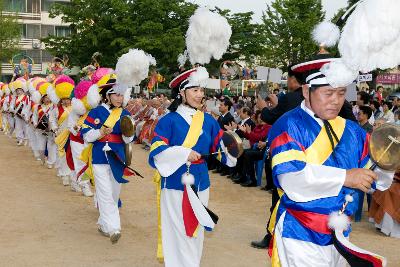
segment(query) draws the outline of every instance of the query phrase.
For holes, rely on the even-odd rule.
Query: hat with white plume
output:
[[[190,62],[193,64],[197,63],[202,64],[208,64],[212,58],[219,60],[229,47],[229,40],[232,34],[231,26],[229,24],[226,18],[215,12],[211,12],[208,8],[200,7],[195,12],[190,19],[189,23],[189,27],[186,34],[186,45]]]

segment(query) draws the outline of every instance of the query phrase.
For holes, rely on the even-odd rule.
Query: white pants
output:
[[[7,114],[7,118],[9,126],[9,135],[11,136],[13,134],[15,126],[15,122],[14,118],[11,114]]]
[[[57,161],[57,155],[58,151],[57,150],[57,146],[54,141],[54,137],[50,135],[48,136],[43,135],[40,131],[36,131],[36,135],[37,147],[39,152],[43,154],[46,149],[46,144],[47,146],[48,155],[47,158],[47,164],[52,165],[56,163]]]
[[[57,162],[58,174],[60,176],[69,176],[71,175],[71,171],[67,163],[66,156],[65,154],[61,157],[62,156],[58,156],[58,164]]]
[[[37,131],[32,124],[29,124],[28,127],[28,131],[27,131],[29,139],[29,143],[32,150],[35,158],[40,158],[40,154],[39,152],[37,140]]]
[[[15,116],[15,132],[17,140],[18,141],[23,141],[25,138],[25,125],[26,125],[25,121],[17,116]]]
[[[74,167],[74,174],[73,172],[74,177],[73,179],[78,182],[82,182],[81,181],[80,177],[78,177],[79,172],[84,168],[86,164],[82,161],[80,159],[81,154],[84,149],[86,146],[85,144],[81,144],[81,143],[70,140],[71,151],[73,159]]]
[[[7,114],[3,113],[2,114],[2,125],[3,131],[7,129],[8,121]]]
[[[136,133],[136,134],[137,139],[140,135],[142,129],[145,123],[145,121],[140,121],[136,126],[136,131],[135,129]]]
[[[93,170],[95,182],[96,198],[97,205],[100,213],[97,224],[99,225],[104,232],[111,234],[117,231],[121,230],[120,218],[119,214],[118,203],[119,198],[121,189],[121,184],[118,183],[113,176],[110,166],[107,164],[93,164]]]
[[[183,220],[182,205],[183,191],[170,189],[162,189],[161,194],[161,215],[162,241],[165,266],[168,267],[199,267],[202,255],[204,236],[204,228],[200,226],[197,233],[197,237],[188,237],[186,234]],[[209,197],[209,189],[197,193],[199,198],[204,205],[207,206]]]
[[[25,127],[24,128],[25,136],[25,140],[30,141],[31,137],[30,138],[31,131],[30,133],[31,129],[31,125],[25,121],[24,120],[25,125],[24,123]]]
[[[373,218],[370,218],[370,221],[376,224],[375,225],[375,227],[381,229],[381,232],[388,236],[398,238],[400,238],[400,222],[396,222],[389,214],[385,212],[384,215],[384,216],[380,224],[375,223],[375,222]]]
[[[276,225],[274,238],[276,238],[276,243],[280,262],[282,267],[312,267],[316,266],[321,267],[345,267],[347,263],[346,261],[339,253],[333,245],[326,246],[322,246],[309,242],[282,237],[283,229],[283,223],[286,212],[281,215],[281,216],[277,225]]]

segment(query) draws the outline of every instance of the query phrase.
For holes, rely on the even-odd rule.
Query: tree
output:
[[[21,35],[21,29],[17,22],[17,18],[16,15],[7,15],[3,13],[5,5],[4,1],[0,0],[0,78],[2,73],[2,63],[9,61],[15,52],[18,51],[18,45]]]
[[[43,40],[52,54],[68,54],[73,64],[81,66],[90,63],[90,58],[94,52],[100,52],[103,56],[100,62],[102,66],[114,67],[119,56],[126,52],[131,48],[142,49],[157,59],[157,67],[164,73],[171,73],[171,68],[178,68],[177,57],[185,48],[185,34],[188,27],[188,20],[196,8],[194,4],[179,0],[161,0],[157,1],[145,0],[126,1],[122,0],[73,0],[67,4],[55,4],[51,10],[51,16],[61,16],[63,21],[70,24],[72,32],[70,36],[62,38],[51,36]]]
[[[267,6],[267,10],[264,12],[262,20],[262,28],[264,40],[264,54],[262,58],[262,63],[271,67],[285,68],[290,64],[309,60],[311,56],[317,52],[317,46],[313,41],[311,37],[311,32],[316,25],[323,20],[325,14],[322,10],[321,0],[276,0]]]

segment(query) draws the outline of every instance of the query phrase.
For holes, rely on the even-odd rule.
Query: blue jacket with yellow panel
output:
[[[269,136],[274,184],[283,192],[278,208],[276,221],[278,222],[283,214],[283,237],[310,242],[323,246],[332,244],[332,237],[327,225],[329,214],[342,209],[347,194],[353,195],[354,201],[347,206],[345,213],[350,216],[355,213],[358,206],[358,194],[355,194],[356,189],[348,188],[343,185],[347,170],[355,168],[365,168],[369,166],[368,143],[368,134],[354,122],[339,117],[329,122],[338,138],[339,142],[334,141],[334,150],[328,136],[327,131],[322,121],[316,117],[312,111],[306,107],[303,101],[301,106],[285,114],[271,128]]]

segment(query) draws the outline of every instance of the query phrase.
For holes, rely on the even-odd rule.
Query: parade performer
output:
[[[3,108],[4,104],[6,100],[6,90],[7,84],[1,83],[0,84],[1,98],[0,102],[1,118],[1,127],[2,131],[6,134],[8,130],[8,126],[6,114]]]
[[[111,74],[107,76],[106,83],[98,87],[93,85],[89,90],[89,98],[93,90],[101,95],[101,104],[90,111],[81,130],[84,140],[90,144],[82,154],[82,158],[86,160],[89,169],[92,169],[96,192],[95,198],[99,212],[98,227],[98,231],[104,235],[109,237],[113,244],[117,242],[121,236],[121,225],[118,207],[120,203],[119,197],[121,189],[121,184],[128,182],[124,177],[135,175],[128,167],[126,163],[126,158],[131,155],[125,155],[125,144],[130,144],[133,140],[133,135],[129,137],[123,135],[121,129],[121,118],[130,115],[128,111],[123,108],[127,104],[130,99],[131,87],[138,84],[147,77],[150,64],[155,64],[155,60],[141,50],[131,50],[119,58],[116,67],[116,74]],[[93,102],[90,98],[89,103]]]
[[[23,78],[19,78],[15,81],[11,83],[15,91],[15,97],[11,104],[10,110],[14,116],[15,124],[15,133],[17,141],[17,146],[22,146],[27,137],[25,132],[26,128],[26,123],[23,117],[23,111],[28,102],[28,98],[25,94],[27,87],[25,80]]]
[[[67,150],[66,158],[69,166],[73,173],[71,176],[71,190],[77,192],[82,192],[85,197],[92,197],[93,195],[90,184],[90,177],[84,174],[86,165],[80,158],[83,151],[87,146],[84,141],[80,131],[85,120],[90,110],[98,105],[98,101],[94,102],[92,107],[88,102],[88,98],[87,96],[89,89],[92,85],[92,81],[81,81],[75,88],[73,92],[74,97],[72,99],[72,111],[68,118],[68,128],[70,132],[69,141],[70,147],[70,151]]]
[[[15,97],[14,95],[14,91],[12,83],[9,83],[5,90],[6,94],[6,98],[4,102],[3,110],[6,114],[6,118],[8,126],[8,130],[7,134],[11,139],[14,132],[15,126],[15,121],[14,117],[12,113],[11,106],[13,102]]]
[[[209,215],[199,212],[199,206],[194,206],[193,193],[188,198],[187,185],[193,185],[195,191],[198,196],[197,204],[208,205],[210,183],[207,164],[201,157],[202,154],[208,154],[220,151],[225,148],[221,141],[223,132],[215,119],[199,110],[204,96],[204,82],[209,76],[204,66],[183,73],[171,81],[172,95],[175,99],[169,108],[171,112],[162,117],[157,124],[149,155],[149,164],[158,171],[156,178],[158,184],[161,218],[160,233],[162,237],[162,249],[164,256],[165,265],[177,267],[200,266],[204,235],[204,227],[211,229],[215,226]],[[237,160],[224,154],[218,154],[218,159],[223,163],[231,167],[235,166]],[[181,176],[188,173],[190,178],[186,179]],[[158,258],[162,257],[159,244]]]
[[[51,109],[54,107],[51,101],[47,94],[47,89],[51,84],[43,81],[37,84],[36,89],[32,96],[33,101],[37,104],[33,112],[32,119],[35,130],[36,135],[37,149],[43,164],[47,163],[47,168],[52,169],[56,163],[57,159],[57,147],[54,141],[54,132],[51,131],[49,119]]]
[[[377,177],[375,173],[365,168],[369,167],[368,142],[367,134],[355,123],[338,116],[345,100],[346,88],[341,85],[331,84],[319,68],[335,59],[324,59],[303,63],[292,67],[293,71],[307,73],[306,80],[307,86],[303,86],[303,95],[305,99],[299,107],[287,113],[274,124],[269,135],[274,183],[281,191],[282,196],[276,212],[276,220],[272,252],[272,266],[345,266],[346,262],[333,245],[333,236],[329,227],[334,228],[342,226],[346,237],[350,233],[346,226],[347,216],[353,215],[357,209],[358,203],[358,197],[357,190],[367,192]],[[344,222],[337,220],[336,213],[341,210],[346,214]]]
[[[50,123],[50,127],[55,134],[56,132],[55,142],[58,148],[58,160],[57,164],[58,176],[61,177],[64,186],[69,185],[71,170],[68,165],[66,158],[66,152],[69,147],[69,139],[68,118],[72,108],[71,103],[71,94],[74,88],[75,84],[73,80],[69,76],[61,75],[56,79],[54,83],[54,87],[49,87],[47,91],[49,97],[55,106],[50,113],[49,121]]]
[[[41,161],[42,160],[40,156],[37,139],[37,135],[35,126],[33,124],[33,113],[39,104],[34,102],[32,97],[36,89],[38,83],[46,81],[45,80],[45,79],[38,77],[33,77],[28,83],[28,87],[29,95],[30,95],[28,104],[24,112],[23,111],[25,120],[27,123],[27,132],[29,140],[29,144],[33,153],[34,157],[37,161]]]

